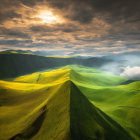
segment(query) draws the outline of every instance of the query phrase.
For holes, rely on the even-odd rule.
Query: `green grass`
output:
[[[130,140],[132,139],[128,133],[118,124],[114,121],[108,116],[104,113],[98,108],[89,102],[88,100],[81,92],[76,86],[74,83],[71,83],[70,106],[70,120],[71,138],[73,140],[96,140],[94,139],[101,140],[105,140],[103,139],[112,140],[126,140],[124,139]]]
[[[110,140],[125,140],[134,139],[139,140],[140,136],[140,106],[139,102],[140,96],[140,83],[139,81],[124,85],[120,85],[128,79],[117,76],[106,73],[99,70],[82,66],[70,65],[59,69],[49,70],[35,73],[14,78],[9,81],[0,80],[0,139],[5,140],[9,139],[14,140],[24,140],[28,139],[35,140],[80,140],[92,140],[97,139],[101,140],[105,139]]]
[[[104,72],[95,72],[91,73],[86,69],[88,68],[83,68],[83,72],[80,67],[78,72],[78,66],[76,69],[74,67],[71,74],[71,78],[73,82],[77,85],[83,94],[88,97],[89,100],[103,111],[127,130],[134,138],[138,140],[140,137],[140,116],[140,106],[139,102],[140,98],[140,83],[139,81],[131,83],[132,84],[123,85],[119,85],[123,82],[127,80],[127,79],[121,77],[103,73]],[[76,73],[77,71],[79,75],[78,77]]]

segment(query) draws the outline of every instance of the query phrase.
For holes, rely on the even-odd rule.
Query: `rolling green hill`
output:
[[[133,82],[129,84],[130,83],[123,85],[121,84],[124,83],[129,80],[124,78],[117,76],[106,74],[103,72],[95,72],[95,69],[94,71],[90,68],[88,69],[83,67],[77,68],[78,67],[73,67],[73,72],[71,72],[71,78],[74,83],[75,83],[85,96],[87,96],[90,101],[113,119],[123,126],[135,139],[139,140],[140,138],[140,118],[138,117],[140,114],[140,106],[139,102],[140,98],[140,81]],[[78,72],[79,76],[76,76]]]
[[[0,83],[0,139],[5,140],[76,140],[139,140],[140,138],[140,107],[139,103],[140,95],[140,82],[138,81],[123,85],[121,83],[127,82],[127,79],[122,77],[117,76],[106,73],[99,70],[82,66],[70,65],[62,68],[50,71],[39,72],[14,78],[10,81],[1,80]]]

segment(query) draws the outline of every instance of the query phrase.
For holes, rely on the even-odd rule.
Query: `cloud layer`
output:
[[[139,15],[140,7],[140,0],[114,0],[116,1],[108,0],[55,0],[0,0],[0,50],[9,49],[24,49],[50,51],[63,51],[65,55],[105,55],[115,53],[115,54],[127,52],[140,51],[140,13]],[[41,21],[40,14],[47,11],[51,11],[54,15],[60,18],[63,22],[53,24],[49,24]]]
[[[125,68],[124,72],[119,75],[121,76],[126,77],[126,78],[134,80],[140,80],[140,67],[137,66],[133,67],[129,67],[129,66]]]

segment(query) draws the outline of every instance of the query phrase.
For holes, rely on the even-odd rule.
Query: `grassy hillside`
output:
[[[128,133],[118,124],[114,121],[108,116],[99,109],[89,102],[88,100],[81,92],[76,86],[75,84],[71,82],[70,103],[70,123],[71,139],[74,140],[96,140],[94,139],[101,140],[105,140],[103,139],[112,140],[123,140],[125,139],[130,140],[132,139]]]
[[[139,119],[140,111],[139,101],[140,97],[140,83],[139,81],[128,84],[120,85],[128,79],[108,74],[96,69],[80,66],[73,66],[69,65],[60,69],[44,72],[38,72],[28,75],[17,77],[9,81],[0,80],[0,139],[5,140],[43,140],[96,140],[129,140],[134,139],[139,140],[140,136],[140,117]]]
[[[71,73],[71,80],[77,85],[84,95],[88,97],[88,98],[92,103],[98,107],[108,115],[124,127],[135,139],[139,140],[140,138],[140,118],[138,117],[140,114],[140,106],[139,102],[140,98],[140,81],[133,82],[129,84],[122,85],[127,79],[120,77],[108,74],[106,74],[102,72],[96,72],[90,68],[84,68],[78,67],[74,68],[73,66],[73,69]],[[76,76],[78,72],[79,76]]]
[[[11,139],[32,139],[33,136],[34,138],[35,139],[51,139],[55,139],[56,136],[58,140],[68,135],[69,121],[69,93],[66,94],[66,92],[69,88],[67,82],[69,78],[68,76],[64,76],[62,80],[61,78],[58,83],[48,82],[44,84],[35,83],[13,82],[0,81],[0,100],[1,104],[0,109],[0,139],[4,140]],[[66,72],[67,74],[67,69]],[[55,71],[54,74],[55,76]],[[56,75],[57,77],[57,72]],[[58,117],[55,116],[60,116]],[[65,130],[64,132],[62,131]]]

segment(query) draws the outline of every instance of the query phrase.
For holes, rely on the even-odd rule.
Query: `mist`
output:
[[[119,55],[108,56],[104,57],[107,58],[112,59],[112,62],[101,66],[100,69],[101,69],[109,73],[117,75],[128,78],[129,79],[135,80],[139,80],[140,78],[140,57],[139,55],[123,54],[117,54]]]

